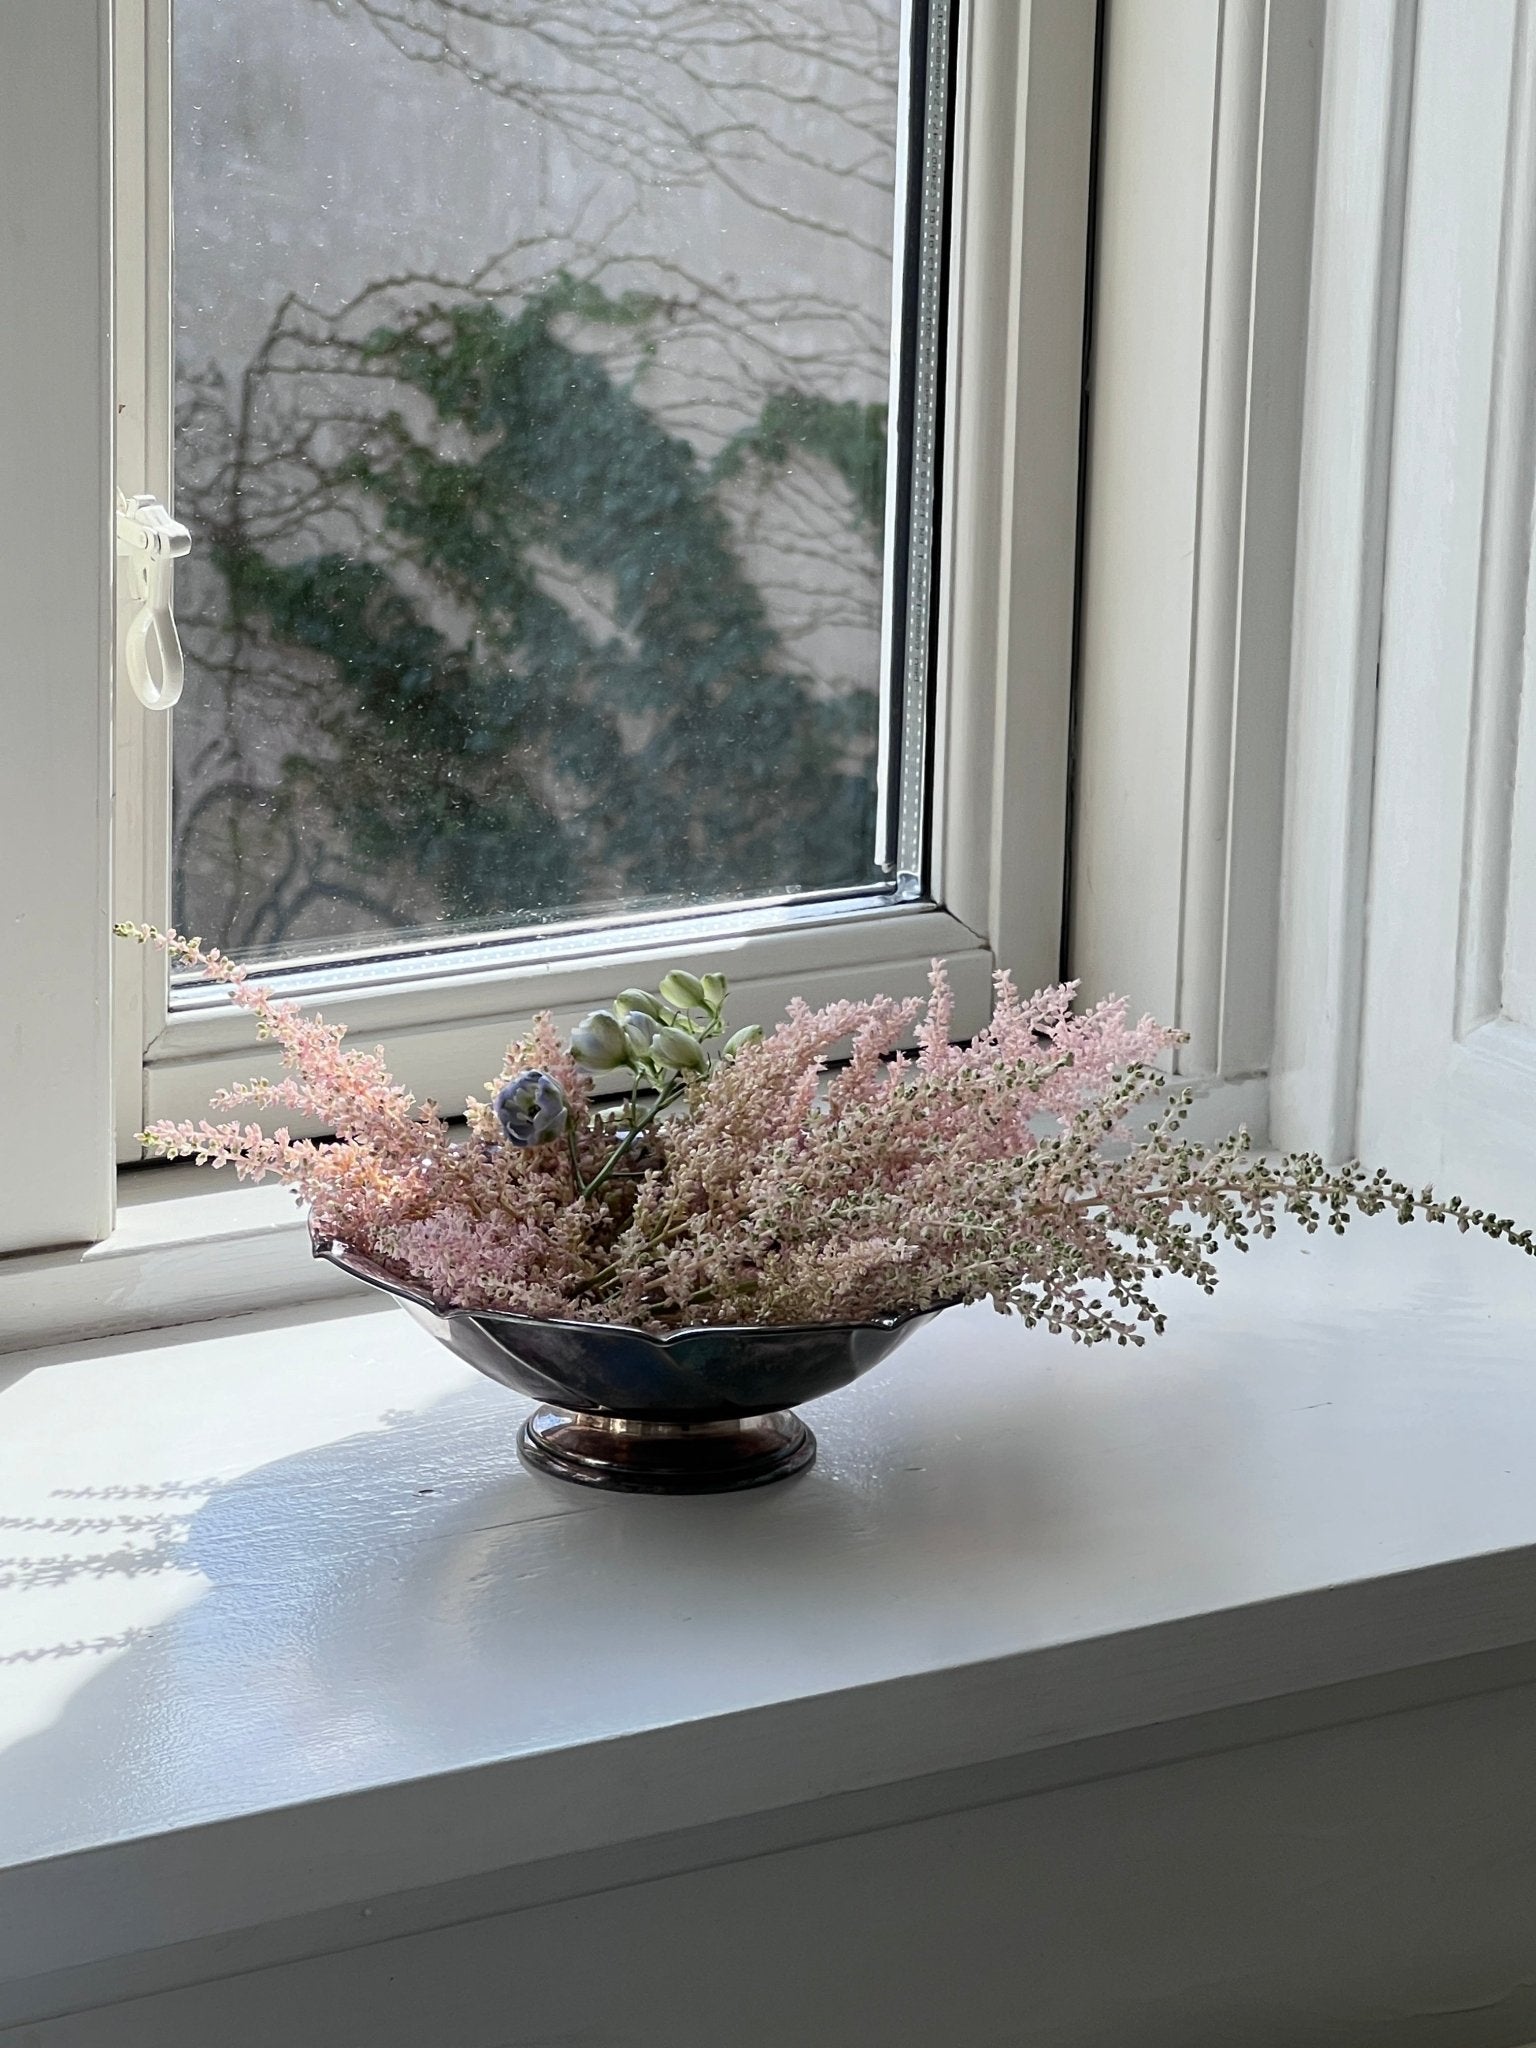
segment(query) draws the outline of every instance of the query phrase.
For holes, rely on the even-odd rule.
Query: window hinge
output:
[[[147,709],[168,710],[180,697],[184,678],[184,661],[171,607],[171,564],[191,549],[191,535],[152,494],[140,494],[130,500],[117,493],[116,548],[119,556],[128,557],[128,612],[124,645],[127,677],[136,697]]]

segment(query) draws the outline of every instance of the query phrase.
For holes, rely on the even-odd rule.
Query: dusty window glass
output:
[[[189,680],[174,722],[174,904],[177,923],[244,956],[277,959],[686,905],[884,886],[875,833],[881,690],[902,0],[175,0],[176,509],[197,538],[177,588]]]

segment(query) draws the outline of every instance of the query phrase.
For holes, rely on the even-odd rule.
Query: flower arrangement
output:
[[[141,1136],[151,1151],[282,1178],[309,1205],[315,1226],[444,1306],[633,1325],[656,1333],[707,1325],[849,1322],[981,1299],[1078,1340],[1141,1343],[1165,1324],[1151,1289],[1165,1275],[1184,1275],[1211,1292],[1222,1239],[1244,1249],[1288,1214],[1309,1231],[1384,1212],[1476,1229],[1534,1252],[1536,1239],[1511,1221],[1350,1164],[1330,1171],[1316,1155],[1255,1158],[1242,1131],[1210,1147],[1186,1141],[1187,1096],[1170,1097],[1156,1059],[1180,1037],[1112,1000],[1077,1013],[1071,984],[1023,997],[999,974],[992,1020],[966,1047],[950,1044],[951,998],[942,966],[934,964],[929,999],[793,1003],[777,1029],[727,1031],[725,977],[671,971],[654,990],[628,989],[561,1041],[546,1014],[509,1050],[503,1070],[466,1109],[463,1133],[393,1082],[380,1053],[344,1047],[344,1029],[275,999],[216,949],[145,926],[120,925],[118,934],[154,943],[221,983],[281,1050],[283,1076],[222,1091],[212,1109],[286,1110],[319,1121],[335,1138],[316,1141],[242,1121],[155,1124]],[[597,1074],[628,1084],[615,1099],[594,1099]]]

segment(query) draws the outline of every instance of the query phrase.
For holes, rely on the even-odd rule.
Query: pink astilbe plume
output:
[[[246,1120],[154,1124],[143,1136],[150,1150],[284,1179],[309,1206],[316,1234],[339,1239],[439,1304],[672,1329],[695,1324],[848,1322],[979,1299],[1085,1341],[1140,1342],[1163,1324],[1151,1285],[1170,1273],[1213,1287],[1217,1245],[1271,1235],[1280,1216],[1340,1230],[1355,1212],[1447,1221],[1536,1248],[1511,1222],[1349,1166],[1330,1171],[1313,1155],[1256,1161],[1242,1131],[1209,1148],[1182,1139],[1185,1099],[1168,1100],[1161,1062],[1179,1036],[1111,1000],[1077,1011],[1071,984],[1021,998],[1006,973],[996,977],[992,1018],[967,1045],[952,1044],[953,1002],[942,964],[934,964],[929,999],[842,1001],[814,1011],[798,1000],[766,1038],[732,1037],[712,1060],[700,1046],[722,1034],[723,979],[666,976],[659,998],[629,990],[616,1012],[651,1022],[630,1045],[613,1013],[593,1013],[585,1058],[630,1072],[630,1098],[615,1110],[594,1104],[588,1072],[541,1015],[466,1113],[462,1134],[392,1081],[379,1052],[345,1047],[343,1030],[273,997],[214,949],[145,927],[120,927],[220,982],[280,1050],[282,1075],[221,1092],[214,1110],[286,1111],[336,1135],[316,1141]],[[673,1067],[643,1049],[657,1017],[668,1019],[655,1045],[685,1041]],[[545,1125],[504,1106],[527,1083]]]
[[[255,1016],[259,1036],[277,1043],[284,1072],[278,1080],[257,1079],[219,1092],[212,1108],[278,1108],[316,1121],[336,1134],[322,1143],[241,1121],[157,1122],[140,1135],[148,1148],[162,1155],[233,1167],[242,1178],[280,1177],[308,1204],[316,1234],[340,1239],[447,1302],[457,1301],[470,1274],[484,1304],[552,1313],[593,1221],[568,1209],[573,1189],[566,1157],[508,1154],[487,1142],[486,1104],[467,1105],[472,1138],[457,1143],[433,1103],[420,1104],[392,1081],[380,1052],[344,1047],[345,1027],[328,1025],[267,991],[215,949],[147,927],[124,926],[119,933],[153,943],[227,986],[233,1003]],[[509,1070],[525,1055],[547,1059],[563,1076],[574,1100],[585,1102],[586,1079],[567,1057],[545,1015],[508,1055]]]

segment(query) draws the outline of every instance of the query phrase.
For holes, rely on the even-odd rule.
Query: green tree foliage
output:
[[[813,392],[785,391],[769,395],[757,423],[735,435],[715,463],[716,474],[726,478],[741,474],[750,455],[766,467],[781,469],[789,465],[797,451],[824,459],[844,478],[864,523],[873,534],[880,530],[884,516],[886,473],[886,409],[883,405],[831,400]]]
[[[352,343],[350,369],[391,392],[391,405],[328,459],[317,489],[356,511],[377,544],[304,551],[259,542],[234,490],[216,527],[212,561],[222,578],[226,644],[260,651],[268,672],[291,652],[326,680],[308,693],[305,742],[283,756],[279,787],[231,791],[187,821],[186,871],[243,861],[239,944],[285,937],[273,870],[324,849],[340,894],[378,905],[398,874],[444,918],[516,922],[587,905],[719,898],[858,884],[872,878],[875,693],[829,694],[789,661],[736,547],[723,493],[809,458],[829,465],[850,495],[850,545],[878,550],[886,468],[884,409],[780,391],[711,464],[652,415],[599,348],[574,345],[584,326],[643,325],[650,307],[561,278],[512,315],[485,301],[423,308]],[[199,854],[196,832],[218,830],[218,850]]]

